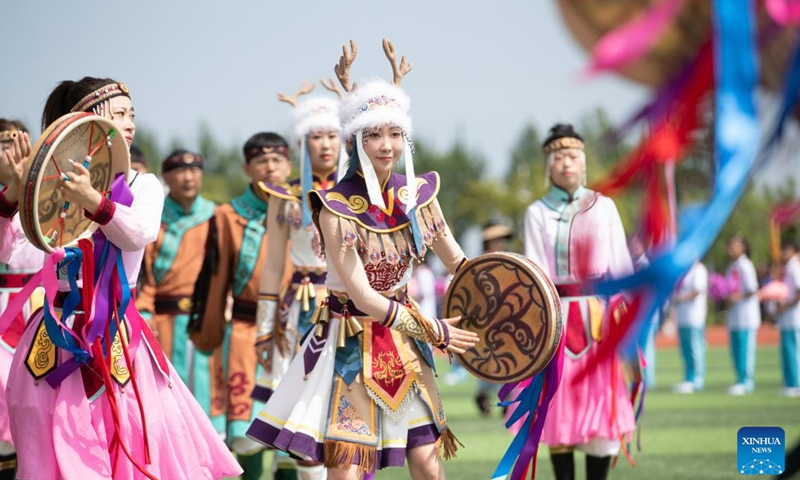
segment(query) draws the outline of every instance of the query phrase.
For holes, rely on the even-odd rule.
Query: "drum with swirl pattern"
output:
[[[540,267],[524,256],[507,252],[497,252],[482,255],[470,260],[459,269],[448,288],[444,304],[444,316],[448,318],[462,316],[459,327],[477,333],[480,339],[479,343],[458,356],[463,366],[474,375],[493,383],[507,383],[521,381],[534,375],[546,367],[555,354],[561,338],[562,323],[561,316],[561,304],[553,283]]]
[[[49,252],[57,248],[73,245],[82,238],[88,238],[98,225],[85,216],[82,208],[64,201],[58,188],[58,180],[67,172],[73,170],[72,162],[82,163],[90,172],[92,186],[102,194],[109,190],[116,174],[129,172],[130,156],[124,137],[110,119],[88,113],[70,113],[58,119],[46,129],[34,147],[23,172],[23,187],[20,199],[20,218],[26,238],[39,249]]]

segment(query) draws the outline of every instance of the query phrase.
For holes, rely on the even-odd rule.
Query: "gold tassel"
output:
[[[324,447],[324,464],[326,468],[348,468],[352,466],[353,462],[357,456],[361,463],[357,466],[359,473],[367,473],[375,470],[377,455],[377,448],[373,446],[364,445],[347,442],[330,440],[325,440]]]
[[[302,299],[302,311],[306,312],[310,309],[309,294],[308,289],[311,284],[305,282],[300,286],[303,292]]]
[[[321,338],[324,333],[325,326],[329,321],[330,312],[327,299],[325,299],[320,306],[316,310],[314,315],[311,321],[316,324],[315,332],[316,338]]]
[[[321,338],[323,336],[324,332],[325,325],[321,323],[320,323],[316,325],[315,330],[315,335],[317,338]]]
[[[311,324],[315,325],[319,324],[320,319],[322,310],[325,306],[321,305],[320,306],[316,308],[310,320]]]
[[[464,445],[459,441],[448,427],[440,433],[439,437],[434,444],[434,451],[440,451],[443,447],[443,457],[446,461],[456,457],[459,446],[464,448]]]
[[[344,316],[340,319],[339,328],[337,334],[337,348],[344,348],[346,345],[347,333],[346,329],[348,317]]]
[[[302,299],[303,291],[303,287],[302,283],[301,283],[295,293],[295,297],[294,300],[298,302],[300,302]]]
[[[360,334],[363,330],[363,328],[358,320],[351,316],[346,318],[346,332],[348,337],[352,337]]]
[[[309,289],[308,294],[309,298],[316,298],[316,289],[314,285],[314,284],[309,281]]]

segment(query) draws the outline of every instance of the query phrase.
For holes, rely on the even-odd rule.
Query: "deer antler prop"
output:
[[[397,65],[395,51],[393,43],[384,38],[383,41],[383,49],[392,67],[393,75],[393,84],[399,87],[405,75],[411,71],[413,66],[407,62],[405,56],[401,56],[401,61],[399,66]]]
[[[357,54],[357,45],[355,41],[351,39],[349,42],[350,44],[350,52],[348,52],[347,45],[345,44],[342,49],[343,53],[340,57],[339,62],[334,68],[335,73],[345,92],[352,92],[356,84],[350,85],[350,70]]]
[[[316,85],[305,80],[304,80],[300,88],[294,95],[290,97],[282,93],[278,93],[278,100],[289,104],[295,107],[298,99],[301,95],[309,93],[314,90]]]
[[[329,79],[321,78],[320,81],[324,88],[336,94],[339,99],[343,98],[343,93],[336,85],[333,80],[334,79]]]

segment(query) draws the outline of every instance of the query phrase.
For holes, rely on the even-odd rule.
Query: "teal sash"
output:
[[[252,191],[252,187],[248,187],[244,194],[231,200],[231,205],[240,216],[247,220],[237,265],[233,280],[233,297],[239,297],[251,279],[258,257],[263,239],[266,232],[266,221],[267,203],[261,199]]]
[[[198,196],[192,205],[189,212],[185,212],[184,208],[168,195],[165,200],[162,216],[162,222],[168,226],[165,232],[160,250],[153,266],[153,272],[156,284],[160,284],[163,278],[171,268],[180,246],[185,232],[209,220],[213,215],[215,207],[214,202]]]

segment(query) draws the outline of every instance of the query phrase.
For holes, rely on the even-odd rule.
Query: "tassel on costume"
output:
[[[358,458],[359,462],[357,466],[359,471],[365,473],[371,472],[376,468],[377,454],[377,447],[348,442],[329,440],[325,440],[324,447],[324,465],[328,468],[346,468],[352,465],[355,459]]]
[[[434,444],[434,448],[436,452],[443,450],[443,456],[444,460],[449,460],[456,457],[459,446],[464,448],[464,446],[452,432],[449,428],[444,429]]]

